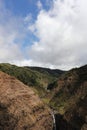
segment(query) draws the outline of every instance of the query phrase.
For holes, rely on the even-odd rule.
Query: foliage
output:
[[[36,69],[32,67],[19,67],[15,65],[12,65],[7,63],[3,63],[1,64],[0,65],[0,70],[10,75],[15,77],[21,81],[25,84],[31,87],[34,87],[37,91],[40,96],[43,96],[46,92],[47,86],[56,79],[57,79],[57,77],[51,74],[51,70],[49,69],[42,68],[42,70],[38,68],[38,70],[36,67]],[[50,73],[48,73],[48,70],[50,70]],[[53,72],[57,73],[56,71]]]

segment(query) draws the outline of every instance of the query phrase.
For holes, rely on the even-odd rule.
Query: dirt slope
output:
[[[39,98],[34,92],[32,89],[26,86],[22,83],[14,78],[2,72],[0,72],[0,130],[52,130],[52,119],[50,113],[50,112],[46,106],[45,108],[45,106]]]

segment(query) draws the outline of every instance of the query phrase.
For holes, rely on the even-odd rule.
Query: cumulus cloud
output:
[[[41,63],[44,66],[53,66],[57,68],[68,69],[75,66],[79,66],[85,64],[86,64],[87,60],[86,58],[87,52],[86,48],[87,48],[87,5],[87,1],[85,0],[53,0],[53,4],[51,4],[49,11],[47,11],[43,9],[41,9],[38,15],[37,19],[33,25],[31,26],[32,30],[35,35],[39,40],[38,42],[36,41],[34,42],[32,46],[27,48],[28,51],[32,61]]]
[[[8,62],[13,63],[19,65],[26,65],[39,66],[55,68],[66,69],[70,69],[70,68],[86,64],[87,62],[87,57],[86,59],[87,52],[86,48],[87,48],[87,2],[86,0],[46,0],[46,2],[50,6],[49,10],[45,10],[40,0],[38,0],[37,5],[39,12],[37,16],[37,20],[33,19],[31,14],[28,14],[25,18],[14,16],[5,6],[3,0],[0,0],[0,62]],[[28,40],[28,34],[30,35],[32,40],[31,41],[30,39],[31,45],[29,45]],[[22,39],[27,35],[27,44],[26,42],[26,38]],[[26,52],[25,53],[24,47],[26,48]],[[30,30],[32,34],[32,36],[31,37]],[[32,41],[34,41],[33,43],[32,45]],[[24,45],[22,44],[24,41]]]

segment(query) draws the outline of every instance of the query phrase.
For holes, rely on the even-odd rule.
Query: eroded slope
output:
[[[0,72],[0,130],[34,130],[52,130],[52,119],[50,114],[50,110],[45,106],[39,98],[34,92],[32,89],[26,86],[22,83],[14,78],[2,72]]]

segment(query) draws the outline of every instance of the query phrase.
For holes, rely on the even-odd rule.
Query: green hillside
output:
[[[31,87],[34,87],[37,91],[40,96],[43,96],[46,92],[46,91],[48,84],[49,84],[57,79],[59,75],[60,75],[65,72],[58,70],[58,72],[55,71],[57,70],[51,70],[54,71],[54,75],[53,75],[47,71],[49,70],[51,71],[50,69],[46,69],[44,68],[43,70],[43,67],[41,72],[41,68],[36,69],[34,68],[33,70],[33,67],[19,67],[15,65],[12,65],[7,63],[3,63],[1,64],[0,65],[0,70],[12,76],[14,76],[25,84]]]
[[[54,77],[58,78],[61,74],[65,73],[65,71],[57,69],[52,69],[39,67],[26,67],[32,70],[34,70],[41,73],[49,75],[53,77]]]
[[[56,82],[56,86],[55,87],[55,83],[52,90],[49,91],[54,91],[54,95],[53,96],[50,100],[49,105],[59,113],[62,115],[63,115],[63,119],[67,121],[74,130],[82,130],[84,129],[80,129],[86,125],[86,129],[83,130],[86,130],[87,128],[87,121],[86,123],[87,115],[87,65],[79,68],[73,69],[61,76]],[[70,130],[72,130],[71,128]]]
[[[84,66],[79,68],[75,68],[71,70],[66,72],[59,70],[53,70],[46,68],[34,67],[30,67],[24,66],[26,67],[20,67],[13,65],[3,63],[5,64],[0,64],[0,70],[12,76],[14,76],[25,84],[34,89],[39,95],[46,104],[57,112],[60,115],[57,115],[57,121],[61,120],[60,126],[57,127],[59,127],[63,130],[63,129],[67,130],[87,130],[83,128],[87,126],[87,85],[87,65]],[[65,127],[62,124],[65,123]],[[64,128],[67,127],[68,128],[66,129]],[[58,118],[63,117],[60,119]],[[66,125],[67,123],[67,126]]]

